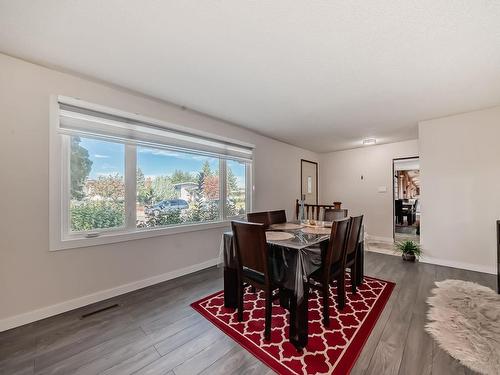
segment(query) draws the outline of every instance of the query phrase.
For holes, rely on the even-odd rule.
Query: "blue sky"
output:
[[[165,150],[138,147],[137,152],[138,158],[137,165],[143,172],[146,177],[153,177],[161,175],[170,175],[177,169],[195,174],[201,169],[203,164],[207,159],[212,170],[218,170],[218,159],[178,152]],[[81,138],[80,145],[88,150],[89,156],[93,163],[89,178],[94,179],[100,176],[104,176],[117,174],[124,175],[124,145],[122,144],[109,142],[86,138]],[[237,162],[229,161],[228,165],[236,176],[240,187],[244,187],[245,171],[244,165]]]

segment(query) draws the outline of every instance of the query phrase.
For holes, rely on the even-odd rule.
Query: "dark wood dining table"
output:
[[[269,231],[277,230],[289,233],[293,236],[289,239],[277,241],[268,239],[269,257],[273,275],[280,287],[280,304],[290,311],[289,340],[299,351],[307,345],[308,337],[308,313],[309,275],[320,267],[330,239],[329,228],[332,222],[318,222],[319,226],[303,225],[299,227],[298,223],[290,223],[294,229],[280,229],[283,225],[270,226]],[[233,237],[231,232],[224,232],[221,247],[224,269],[224,303],[226,308],[237,308],[237,259],[233,243]],[[357,251],[358,272],[358,284],[363,281],[364,247],[363,235],[361,235]]]

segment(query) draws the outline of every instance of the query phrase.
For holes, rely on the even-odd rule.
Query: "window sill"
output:
[[[58,240],[50,242],[50,251],[54,251],[102,245],[121,242],[143,239],[154,237],[192,232],[228,227],[229,229],[230,221],[218,221],[218,222],[183,225],[153,229],[141,229],[131,232],[116,232],[104,233],[98,237],[88,238],[81,238],[81,237],[62,240]]]

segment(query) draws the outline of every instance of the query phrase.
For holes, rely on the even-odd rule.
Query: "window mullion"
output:
[[[137,166],[136,145],[132,144],[125,144],[125,200],[126,228],[129,230],[136,230],[136,205],[137,195],[136,191],[137,187]]]
[[[70,211],[70,202],[71,198],[70,187],[70,173],[71,175],[70,166],[71,151],[70,148],[70,136],[61,136],[60,140],[61,140],[62,153],[63,157],[61,159],[61,168],[62,172],[61,174],[62,178],[60,187],[61,189],[61,194],[62,198],[61,203],[61,238],[65,238],[70,231],[70,222],[71,218]]]
[[[245,163],[245,182],[246,180],[245,189],[245,209],[247,213],[252,212],[253,196],[253,163]]]
[[[227,173],[226,172],[227,165],[226,164],[226,160],[221,158],[219,161],[219,188],[220,190],[219,197],[220,195],[219,204],[220,219],[224,221],[227,217],[226,203],[225,203],[227,198],[226,177]]]

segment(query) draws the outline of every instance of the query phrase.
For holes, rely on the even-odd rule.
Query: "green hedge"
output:
[[[181,210],[173,210],[171,211],[163,212],[157,215],[146,215],[146,220],[143,222],[138,222],[138,228],[152,228],[162,226],[172,225],[179,224],[183,223],[183,219],[181,217]]]
[[[85,201],[81,202],[77,201],[73,201],[70,208],[71,228],[74,231],[86,231],[96,229],[119,227],[124,224],[124,202],[93,201]]]

